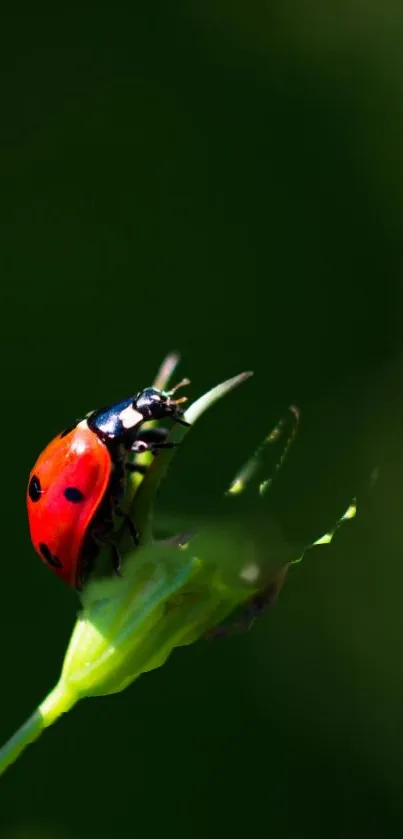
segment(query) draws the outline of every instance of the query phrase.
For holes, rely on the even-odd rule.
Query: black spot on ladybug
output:
[[[73,431],[76,426],[77,425],[71,425],[60,434],[60,438],[62,438],[66,436],[72,431]]]
[[[28,489],[28,493],[30,498],[33,502],[38,502],[42,494],[42,490],[39,478],[35,475],[33,475],[30,480]]]
[[[84,501],[84,496],[82,492],[76,487],[67,487],[64,491],[64,495],[67,500],[73,503],[78,503]]]
[[[60,560],[56,556],[52,554],[48,546],[44,543],[39,543],[39,550],[46,562],[53,567],[58,568],[62,568],[62,564]]]

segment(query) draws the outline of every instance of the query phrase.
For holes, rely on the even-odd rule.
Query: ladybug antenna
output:
[[[190,384],[190,379],[184,377],[180,382],[176,384],[173,388],[166,392],[166,396],[167,395],[172,406],[177,406],[187,402],[188,397],[184,396],[174,400],[170,399],[176,392],[179,389]],[[183,425],[189,425],[181,417],[174,413],[174,417],[177,422]]]
[[[176,384],[173,388],[166,392],[166,394],[169,398],[175,394],[177,390],[181,388],[190,384],[190,379],[184,377],[180,382]],[[180,404],[187,401],[187,397],[185,396],[171,402],[174,404]]]

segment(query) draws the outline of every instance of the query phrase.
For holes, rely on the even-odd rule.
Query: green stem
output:
[[[50,725],[73,706],[79,698],[79,693],[75,693],[61,680],[27,721],[0,750],[0,776],[15,761],[27,746],[38,738],[44,729]],[[145,534],[144,542],[152,542],[152,508],[156,493],[162,478],[173,455],[173,449],[162,452],[153,462],[137,490],[135,497],[136,520],[140,522],[141,532]],[[191,425],[216,401],[253,374],[247,372],[226,381],[214,388],[191,405],[186,412],[185,419]],[[169,379],[178,361],[178,356],[173,352],[165,361],[157,376],[157,384],[162,385]],[[173,429],[172,438],[173,442],[180,442],[187,429],[179,425]],[[158,652],[158,661],[161,657]]]
[[[35,741],[40,736],[44,729],[57,720],[61,715],[69,710],[75,703],[78,697],[74,696],[60,683],[52,690],[41,704],[22,726],[16,732],[0,750],[0,776],[14,762],[25,749],[29,745]]]

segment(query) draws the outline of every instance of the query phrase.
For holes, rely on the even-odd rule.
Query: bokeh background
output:
[[[269,835],[282,838],[363,835],[371,830],[388,837],[402,833],[403,705],[402,623],[403,351],[402,341],[403,81],[403,10],[394,3],[208,0],[190,3],[96,4],[3,4],[1,14],[0,307],[2,479],[1,484],[2,550],[0,735],[5,740],[55,683],[77,608],[77,599],[43,567],[30,546],[25,513],[26,474],[45,443],[75,417],[149,384],[165,352],[178,348],[184,357],[180,373],[192,377],[191,396],[244,369],[253,369],[256,377],[209,412],[183,447],[161,492],[163,514],[213,511],[234,472],[292,400],[303,414],[298,441],[272,493],[271,514],[290,541],[305,544],[328,528],[357,493],[360,512],[329,547],[314,549],[289,577],[276,608],[244,637],[178,650],[163,668],[145,676],[122,695],[84,702],[43,736],[0,781],[0,833],[7,839],[84,839],[88,837]]]

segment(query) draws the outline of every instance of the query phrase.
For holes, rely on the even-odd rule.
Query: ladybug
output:
[[[169,417],[184,425],[183,410],[179,406],[187,398],[172,399],[174,392],[189,381],[183,380],[173,390],[166,392],[150,387],[121,402],[90,413],[65,430],[44,449],[30,473],[27,491],[27,504],[30,535],[35,549],[41,558],[57,575],[71,586],[79,590],[87,580],[101,547],[110,545],[116,574],[120,572],[120,555],[113,536],[115,514],[126,520],[134,541],[138,545],[138,534],[130,517],[122,511],[119,503],[125,491],[128,472],[145,470],[129,461],[130,454],[150,451],[154,456],[159,450],[175,445],[166,441],[167,431],[161,428],[142,429],[143,422]]]

